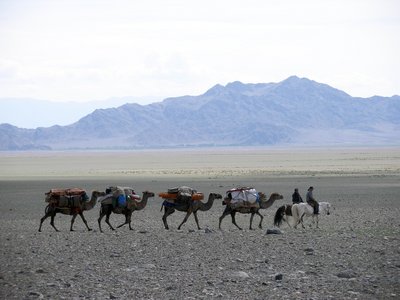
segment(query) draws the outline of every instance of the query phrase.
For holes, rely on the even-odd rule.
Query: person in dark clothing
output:
[[[314,214],[319,214],[319,205],[318,203],[313,196],[313,192],[314,188],[312,187],[313,186],[309,187],[306,197],[306,200],[308,204],[312,206],[314,210]]]
[[[301,202],[303,202],[303,200],[301,196],[298,191],[298,188],[295,188],[294,193],[292,195],[292,200],[293,204],[303,203]]]

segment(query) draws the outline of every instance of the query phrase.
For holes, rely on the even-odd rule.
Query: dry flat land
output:
[[[72,299],[310,299],[399,299],[400,293],[400,148],[360,149],[255,149],[172,150],[121,152],[64,152],[0,153],[0,243],[0,298],[5,299]],[[237,222],[245,229],[241,231],[233,226],[229,216],[223,220],[222,230],[218,230],[218,219],[224,208],[218,199],[209,211],[198,213],[202,231],[197,229],[192,215],[180,232],[177,228],[185,213],[176,212],[168,218],[170,230],[164,230],[162,224],[161,199],[157,196],[149,200],[146,208],[133,214],[133,232],[125,226],[113,232],[103,223],[104,234],[99,233],[97,222],[99,205],[84,214],[94,231],[87,232],[79,216],[74,224],[75,232],[69,232],[70,216],[57,215],[55,222],[61,232],[55,232],[46,219],[41,233],[37,232],[45,208],[44,193],[54,187],[82,187],[88,191],[103,190],[110,185],[132,185],[138,193],[147,189],[158,194],[173,186],[189,185],[206,194],[213,192],[222,193],[235,186],[251,186],[268,194],[279,191],[285,198],[262,212],[264,229],[257,229],[259,218],[255,216],[255,230],[249,231],[249,215],[237,215]],[[309,185],[315,186],[314,195],[321,201],[328,201],[334,206],[330,216],[321,216],[320,228],[292,229],[284,224],[280,235],[266,235],[266,229],[271,228],[276,209],[281,205],[290,203],[292,190],[298,186],[303,197]],[[111,215],[111,223],[115,225],[123,222],[122,215]]]

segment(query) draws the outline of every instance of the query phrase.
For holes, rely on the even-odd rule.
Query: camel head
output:
[[[97,197],[106,195],[106,193],[104,192],[96,191],[96,190],[92,192],[92,196],[93,196],[97,198]]]
[[[217,193],[210,193],[210,197],[214,197],[214,199],[222,199],[222,195]]]
[[[142,193],[144,197],[146,194],[149,198],[152,197],[156,196],[155,195],[154,193],[146,190],[147,191],[143,191]]]
[[[278,193],[272,193],[270,197],[271,200],[280,200],[284,199],[284,197]]]

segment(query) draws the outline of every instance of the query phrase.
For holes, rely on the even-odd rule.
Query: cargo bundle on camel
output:
[[[89,197],[87,196],[86,191],[80,188],[75,188],[61,189],[51,189],[49,192],[45,193],[45,201],[52,205],[60,207],[79,207],[83,202],[88,201]]]
[[[250,207],[259,208],[260,198],[260,196],[256,189],[251,187],[241,187],[239,188],[235,188],[231,189],[226,192],[226,196],[223,201],[223,205],[224,204],[230,205],[232,208],[241,207],[245,207],[252,208]]]
[[[181,186],[181,187],[170,188],[167,192],[159,193],[159,197],[163,198],[164,199],[166,203],[162,205],[169,206],[174,206],[174,204],[178,204],[186,202],[187,200],[196,201],[202,200],[205,198],[204,197],[203,193],[198,192],[195,190],[189,187],[185,186]]]

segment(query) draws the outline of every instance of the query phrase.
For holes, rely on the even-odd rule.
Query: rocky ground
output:
[[[343,176],[259,178],[237,177],[218,179],[167,178],[154,180],[136,178],[134,183],[130,178],[115,180],[88,178],[84,180],[71,178],[42,180],[0,180],[1,211],[0,254],[0,298],[5,299],[270,299],[400,299],[400,181],[398,176]],[[224,209],[219,199],[208,212],[198,212],[202,230],[197,230],[192,216],[179,232],[177,228],[185,213],[177,212],[168,218],[171,230],[163,229],[160,197],[151,198],[146,208],[133,214],[133,231],[126,226],[113,232],[103,223],[104,234],[99,232],[97,222],[99,205],[84,214],[94,231],[87,232],[79,216],[75,223],[75,232],[69,232],[70,216],[58,215],[55,222],[61,232],[55,232],[46,219],[41,234],[37,230],[45,209],[44,192],[53,187],[80,186],[89,190],[102,189],[111,184],[131,185],[138,191],[147,189],[157,193],[181,184],[189,185],[205,193],[216,192],[223,194],[227,189],[237,185],[250,185],[268,194],[279,191],[286,198],[275,203],[270,209],[261,212],[264,216],[263,229],[249,230],[249,215],[237,215],[237,222],[245,229],[241,231],[233,226],[229,216],[223,220],[222,230],[218,230],[218,219]],[[334,206],[330,216],[321,216],[320,228],[292,229],[283,224],[281,234],[266,234],[267,228],[271,228],[275,211],[282,204],[289,203],[293,187],[299,187],[303,197],[309,184],[315,187],[314,195],[321,200],[328,201]],[[111,222],[115,225],[122,223],[122,215],[112,215]]]

